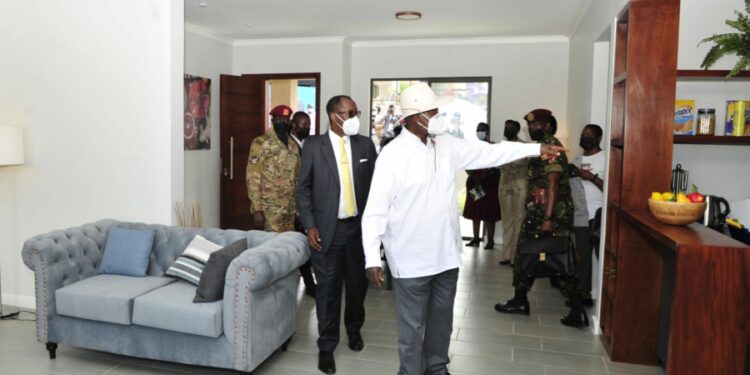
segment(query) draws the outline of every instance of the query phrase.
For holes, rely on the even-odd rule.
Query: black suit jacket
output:
[[[305,230],[312,228],[317,228],[321,235],[323,251],[326,251],[332,242],[338,214],[340,191],[340,184],[338,167],[333,148],[339,145],[332,145],[329,134],[325,133],[321,135],[307,138],[302,149],[301,164],[296,191],[296,199],[299,218]],[[352,177],[359,216],[363,213],[369,192],[377,155],[373,142],[368,138],[360,135],[350,136],[352,154],[350,157],[353,173]]]

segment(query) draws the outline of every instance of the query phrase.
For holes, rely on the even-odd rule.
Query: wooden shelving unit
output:
[[[727,78],[728,70],[677,70],[677,81],[684,82],[734,82],[738,81],[745,82],[750,81],[750,71],[745,71],[731,78]],[[750,136],[734,137],[736,136],[720,136],[698,135],[693,136],[675,135],[673,141],[674,144],[711,145],[750,145]]]
[[[745,71],[731,78],[726,77],[730,70],[677,70],[677,80],[682,81],[720,81],[729,80],[727,81],[736,80],[750,80],[750,71]]]
[[[672,134],[677,80],[711,82],[724,80],[728,71],[676,70],[679,28],[679,1],[633,0],[618,17],[616,25],[610,142],[610,161],[607,186],[606,227],[600,318],[601,340],[613,361],[654,365],[662,363],[669,375],[696,374],[741,374],[745,368],[745,355],[750,337],[750,325],[745,323],[750,311],[750,248],[701,225],[675,226],[658,223],[648,211],[647,199],[652,191],[665,191],[670,185],[673,143],[750,145],[750,137],[712,136],[676,136]],[[750,79],[750,73],[743,73],[738,79]]]
[[[737,137],[733,136],[721,136],[699,135],[692,136],[690,135],[675,135],[673,142],[675,144],[694,144],[717,145],[729,145],[746,146],[750,145],[750,136],[741,136]]]
[[[631,210],[647,210],[647,199],[652,191],[661,191],[669,186],[672,155],[672,129],[676,79],[679,3],[668,1],[633,1],[618,17],[615,36],[615,53],[612,102],[609,179],[608,183],[605,251],[600,325],[603,343],[614,361],[654,365],[658,363],[656,346],[659,308],[659,288],[653,288],[653,281],[661,279],[661,262],[658,255],[633,246],[640,234],[625,222],[625,214]]]

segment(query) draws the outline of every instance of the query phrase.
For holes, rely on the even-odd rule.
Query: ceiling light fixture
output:
[[[254,24],[250,23],[249,22],[246,26],[249,28],[255,27],[254,26]]]
[[[417,20],[421,19],[422,15],[421,12],[415,11],[400,11],[395,14],[395,18],[399,20],[411,21],[412,20]]]
[[[201,7],[207,7],[207,3],[205,2],[201,2],[197,4]]]

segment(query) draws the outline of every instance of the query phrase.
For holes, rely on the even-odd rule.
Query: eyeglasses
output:
[[[361,115],[361,111],[351,111],[347,112],[336,112],[337,114],[341,116],[346,115],[348,116],[348,118],[358,117]]]

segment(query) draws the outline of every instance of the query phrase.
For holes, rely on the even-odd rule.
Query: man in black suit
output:
[[[348,96],[340,95],[329,99],[326,108],[330,125],[330,132],[308,138],[303,146],[296,196],[299,218],[307,234],[308,242],[313,250],[311,257],[317,281],[316,294],[316,305],[318,324],[319,370],[332,375],[336,370],[333,352],[339,340],[342,282],[346,284],[345,324],[351,350],[360,351],[364,345],[360,332],[365,317],[364,300],[368,284],[365,272],[365,263],[361,232],[361,215],[365,208],[377,155],[372,140],[358,134],[360,113],[354,101]]]

